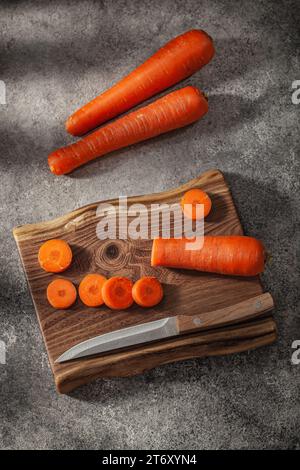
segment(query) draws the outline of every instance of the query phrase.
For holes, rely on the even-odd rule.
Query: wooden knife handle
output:
[[[273,299],[270,293],[264,293],[228,307],[217,310],[190,316],[185,315],[176,317],[177,327],[180,334],[211,328],[223,326],[229,324],[241,322],[261,316],[274,308],[274,304]]]

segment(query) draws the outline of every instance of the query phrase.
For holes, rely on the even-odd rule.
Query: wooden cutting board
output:
[[[99,221],[96,212],[99,202],[76,210],[55,220],[15,228],[13,232],[25,271],[57,388],[60,393],[66,393],[78,386],[98,377],[125,376],[137,374],[161,364],[189,358],[238,352],[272,343],[276,338],[276,325],[271,316],[250,322],[192,334],[134,348],[85,359],[80,359],[61,364],[54,364],[55,359],[71,347],[82,341],[97,335],[133,325],[174,315],[189,315],[223,309],[263,294],[263,289],[259,277],[249,278],[230,277],[189,271],[150,267],[151,240],[99,240],[95,230]],[[141,276],[156,275],[164,285],[165,298],[156,308],[146,310],[134,305],[128,311],[112,312],[105,306],[94,309],[85,307],[79,300],[68,310],[55,311],[47,302],[45,292],[50,281],[57,277],[65,277],[77,285],[87,272],[100,272],[108,277],[118,275],[128,276],[134,281]],[[217,170],[211,170],[180,187],[163,193],[128,198],[128,206],[134,203],[142,203],[146,205],[178,202],[182,194],[189,189],[199,187],[208,192],[212,199],[213,209],[205,222],[205,234],[244,234],[228,187],[221,172]],[[37,255],[40,245],[50,238],[62,238],[71,245],[73,253],[73,263],[67,271],[59,275],[46,273],[39,267]],[[115,206],[119,203],[117,199],[106,202]]]

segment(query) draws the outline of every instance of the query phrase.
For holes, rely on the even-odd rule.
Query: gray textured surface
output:
[[[1,216],[0,339],[7,343],[7,365],[0,365],[0,447],[13,449],[100,448],[179,448],[299,448],[299,388],[300,366],[291,365],[292,341],[300,338],[299,323],[299,142],[299,107],[291,103],[292,81],[299,78],[299,38],[297,34],[297,1],[163,1],[155,2],[133,1],[83,1],[77,2],[2,1],[0,5],[0,78],[7,84],[7,106],[0,106]],[[279,326],[279,342],[271,347],[230,357],[190,361],[159,368],[137,378],[98,381],[67,396],[56,395],[44,347],[11,231],[14,226],[54,217],[87,203],[124,194],[131,195],[159,191],[176,186],[212,167],[221,168],[230,183],[246,232],[264,240],[273,258],[264,276],[264,284],[273,294],[277,304],[276,315]],[[69,177],[55,178],[48,171],[46,158],[49,151],[72,140],[65,133],[63,124],[68,113],[123,76],[171,37],[193,27],[204,28],[215,39],[217,54],[212,63],[186,82],[201,86],[209,95],[210,111],[206,118],[191,127],[117,153],[83,168]]]

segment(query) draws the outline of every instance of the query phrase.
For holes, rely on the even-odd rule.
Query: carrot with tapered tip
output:
[[[48,158],[48,162],[50,169],[54,174],[59,175],[65,174],[90,161],[113,151],[151,138],[175,129],[183,127],[196,121],[208,112],[208,103],[206,97],[195,87],[189,86],[173,92],[159,99],[145,107],[141,108],[99,129],[85,137],[79,141],[68,146],[57,150],[50,154]]]
[[[147,60],[119,82],[71,115],[66,122],[66,129],[71,135],[78,136],[84,134],[105,122],[117,116],[158,93],[181,81],[196,72],[209,62],[214,55],[213,41],[208,34],[200,30],[191,30],[170,41]]]

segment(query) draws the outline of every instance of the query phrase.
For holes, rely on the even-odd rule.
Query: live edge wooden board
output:
[[[96,213],[99,202],[76,210],[55,220],[14,228],[14,234],[25,271],[54,376],[57,389],[60,393],[67,393],[73,389],[98,377],[128,376],[138,374],[159,365],[190,358],[235,353],[270,344],[276,340],[276,326],[271,314],[259,316],[254,320],[209,330],[209,317],[214,315],[214,311],[223,309],[226,316],[229,307],[233,308],[240,302],[253,300],[253,310],[263,302],[268,304],[266,310],[270,310],[273,305],[271,294],[265,295],[259,278],[238,278],[188,271],[158,268],[150,268],[151,240],[98,240],[96,229],[99,218]],[[114,312],[104,306],[96,309],[86,308],[79,299],[71,309],[64,311],[55,311],[47,302],[45,292],[50,280],[62,276],[74,282],[76,286],[87,272],[98,272],[107,276],[122,275],[130,277],[133,281],[144,275],[156,275],[164,285],[165,296],[161,304],[151,310],[139,308],[136,304],[126,311]],[[207,329],[198,333],[188,334],[171,339],[92,357],[59,364],[53,363],[63,352],[82,341],[103,333],[141,323],[175,315],[190,315],[207,312]],[[179,188],[162,193],[128,198],[128,206],[134,203],[143,203],[149,208],[151,204],[176,203],[184,192],[191,188],[200,187],[209,193],[213,202],[213,210],[205,222],[205,234],[244,234],[228,187],[221,172],[217,170],[211,170]],[[37,254],[41,243],[52,238],[61,238],[70,243],[74,256],[72,266],[60,276],[44,272],[39,266]],[[118,204],[117,200],[107,201],[114,206]]]

